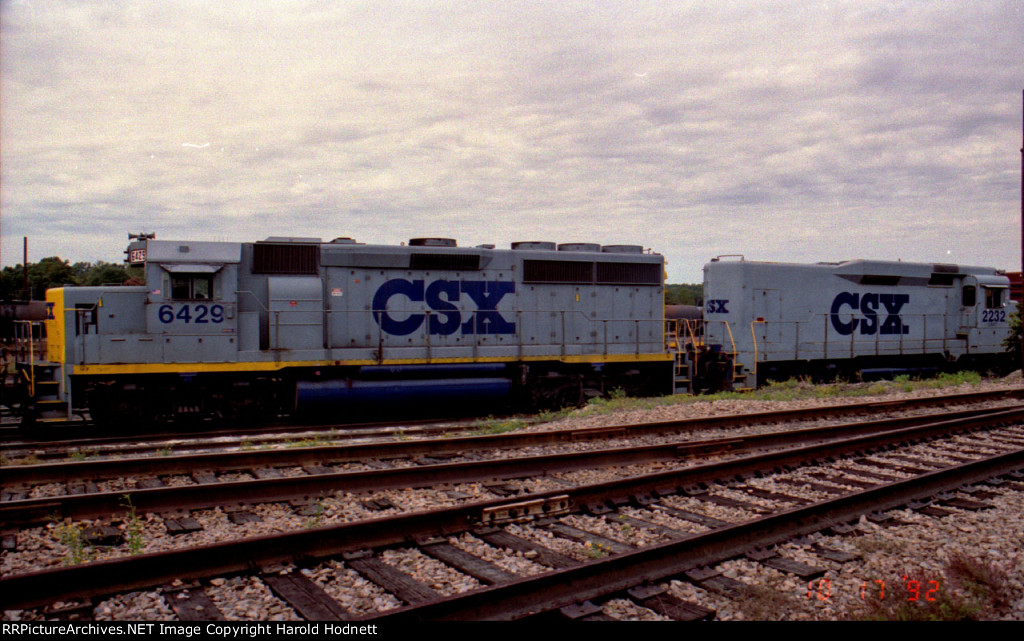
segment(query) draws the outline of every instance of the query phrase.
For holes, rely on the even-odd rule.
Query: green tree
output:
[[[1016,368],[1021,366],[1022,360],[1021,350],[1022,340],[1024,340],[1024,319],[1019,305],[1018,311],[1010,315],[1009,320],[1010,333],[1004,341],[1003,345],[1010,357],[1010,361],[1011,367]]]
[[[79,279],[79,284],[86,286],[96,286],[114,284],[118,285],[122,284],[131,277],[130,270],[124,266],[101,261],[94,265],[89,265],[88,269]]]
[[[74,270],[69,262],[58,257],[46,257],[34,264],[29,264],[29,282],[31,290],[31,299],[36,300],[44,300],[47,288],[58,287],[68,284],[77,284]]]
[[[665,289],[665,305],[702,305],[703,286],[700,284],[666,284]]]
[[[0,300],[6,301],[19,300],[24,300],[28,298],[28,293],[22,291],[23,287],[24,273],[22,264],[14,267],[4,267],[0,274]]]
[[[87,262],[77,262],[72,265],[67,261],[58,257],[47,257],[36,263],[30,263],[28,267],[28,291],[23,287],[24,279],[24,270],[22,265],[12,267],[8,266],[0,270],[0,301],[31,300],[43,300],[47,289],[67,285],[93,286],[110,285],[122,285],[132,277],[143,278],[142,268],[131,268],[121,265],[101,261],[95,264]]]

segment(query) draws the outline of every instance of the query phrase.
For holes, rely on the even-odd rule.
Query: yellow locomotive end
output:
[[[64,288],[47,289],[46,295],[47,311],[45,322],[47,340],[45,357],[48,362],[64,364],[65,359],[65,337]]]

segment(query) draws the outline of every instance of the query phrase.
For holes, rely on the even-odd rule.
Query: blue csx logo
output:
[[[726,307],[730,300],[727,299],[712,299],[707,301],[706,308],[707,313],[730,313]]]
[[[831,324],[840,335],[851,335],[859,326],[861,335],[872,335],[877,333],[882,335],[909,334],[909,328],[902,320],[899,313],[903,306],[909,302],[909,294],[888,294],[866,293],[862,295],[856,293],[842,292],[835,297],[831,306]],[[844,321],[839,316],[844,307],[850,307],[850,313],[859,309],[862,317]],[[878,311],[880,306],[884,308],[886,315],[879,325]]]
[[[505,319],[496,307],[505,295],[515,292],[515,283],[511,281],[459,281],[437,280],[426,285],[424,280],[393,279],[383,283],[377,290],[372,301],[373,317],[384,332],[394,335],[408,335],[418,330],[427,318],[427,333],[433,335],[451,335],[461,330],[461,334],[514,334],[516,330],[515,323]],[[424,302],[436,314],[413,313],[403,320],[396,320],[386,311],[389,299],[400,294],[413,302]],[[459,301],[464,293],[476,306],[477,310],[468,321],[463,322],[462,313],[454,303]]]

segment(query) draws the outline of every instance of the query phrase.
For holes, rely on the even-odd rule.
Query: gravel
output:
[[[862,519],[857,527],[867,533],[859,537],[846,537],[815,534],[808,539],[825,547],[861,555],[860,560],[842,564],[812,554],[806,545],[786,544],[779,547],[779,553],[828,570],[823,578],[809,582],[747,560],[730,561],[719,565],[717,569],[749,586],[741,598],[728,598],[681,581],[671,581],[670,588],[677,597],[714,609],[721,620],[818,620],[892,618],[899,606],[921,615],[929,597],[947,602],[947,607],[969,607],[974,601],[983,604],[976,616],[987,619],[1024,620],[1024,492],[1010,490],[990,499],[991,509],[975,512],[953,509],[950,516],[934,518],[909,510],[896,510],[889,513],[907,525],[885,526]],[[974,598],[950,568],[965,559],[976,570],[991,574],[992,590],[1001,594],[1007,603],[991,610],[991,600]]]
[[[861,560],[843,565],[814,555],[805,545],[789,544],[779,547],[782,553],[828,570],[808,591],[809,583],[745,559],[721,564],[722,572],[752,586],[743,599],[730,599],[677,580],[664,584],[677,596],[716,610],[720,619],[820,619],[865,618],[879,612],[868,607],[873,590],[884,580],[888,590],[882,606],[893,606],[908,599],[907,582],[917,580],[923,588],[914,606],[924,602],[931,580],[939,583],[932,595],[944,595],[960,605],[970,600],[965,588],[959,586],[950,567],[973,566],[994,575],[993,583],[1004,591],[1006,604],[981,612],[983,618],[1024,620],[1024,491],[998,490],[991,509],[975,512],[954,509],[952,515],[937,519],[902,509],[894,514],[908,525],[887,528],[864,520],[859,527],[868,534],[849,538],[816,534],[809,538],[828,547],[860,554]],[[222,540],[386,516],[403,511],[495,498],[483,484],[469,483],[442,490],[389,490],[362,497],[342,493],[319,498],[320,514],[300,517],[282,503],[245,507],[260,517],[260,523],[232,525],[223,509],[195,510],[191,515],[202,523],[205,530],[172,538],[166,535],[161,516],[140,514],[144,552],[200,545]],[[602,414],[580,411],[560,421],[524,429],[566,429],[825,405],[864,402],[871,397],[817,399],[791,402],[738,400],[690,403]],[[293,619],[298,616],[254,576],[213,580],[207,591],[226,617],[245,620]],[[17,552],[3,552],[1,570],[4,575],[60,566],[72,555],[67,523],[51,522],[47,526],[19,532]],[[339,562],[332,561],[301,571],[338,599],[346,609],[361,614],[395,607],[401,603]],[[478,582],[413,549],[383,551],[380,558],[447,595],[480,586]],[[101,602],[94,611],[97,619],[167,620],[174,617],[159,591],[121,595]],[[449,542],[522,576],[544,571],[544,566],[466,535],[449,538]],[[663,534],[591,517],[573,516],[566,522],[635,546],[663,539]],[[529,524],[507,525],[507,531],[582,561],[594,558],[584,545],[562,539]],[[606,480],[610,475],[588,470],[549,477],[505,482],[510,487],[524,487],[534,492],[560,489],[572,484]],[[731,521],[755,516],[746,510],[702,503],[697,497],[667,497],[665,504]],[[702,532],[705,527],[668,516],[656,509],[626,508],[622,513],[686,532]],[[605,615],[628,620],[660,619],[659,615],[628,601],[616,600],[603,604]],[[747,484],[795,496],[821,499],[822,493],[769,479],[751,479]],[[925,390],[912,395],[923,396],[995,389],[1008,384],[990,383],[958,389]],[[950,463],[924,444],[899,450],[899,454]],[[126,554],[123,548],[88,550],[86,560],[98,560]],[[713,492],[755,504],[769,504],[744,493],[716,487]],[[906,473],[845,461],[840,466],[906,477]],[[362,503],[371,498],[386,499],[397,507],[381,511],[369,509]],[[988,450],[982,438],[965,436],[956,441],[964,447]],[[63,495],[62,484],[32,489],[38,495]],[[789,476],[824,485],[824,480],[807,477],[812,468],[801,468]],[[4,621],[36,617],[39,613],[7,611]],[[694,439],[726,434],[720,430],[687,436]],[[614,472],[613,476],[641,473],[639,466]],[[188,476],[164,479],[171,484],[192,483]],[[221,475],[221,480],[251,478],[248,474]],[[872,455],[869,460],[887,461],[885,453]],[[911,394],[898,394],[877,398],[888,401]],[[290,476],[301,471],[284,468]]]

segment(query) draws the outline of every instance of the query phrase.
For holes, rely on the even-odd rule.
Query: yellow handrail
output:
[[[15,321],[16,325],[15,342],[16,351],[20,351],[27,346],[28,359],[27,378],[29,386],[29,394],[33,399],[35,395],[35,339],[33,330],[34,326],[41,326],[42,323],[35,321]]]
[[[753,320],[750,325],[753,342],[753,367],[752,372],[756,381],[757,373],[758,353],[758,349],[755,328],[754,330],[754,325],[758,323],[766,323],[762,320]]]

